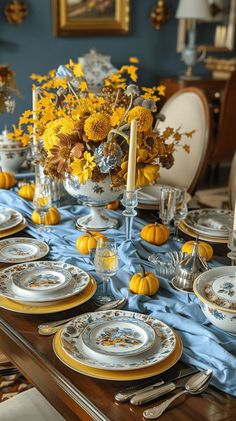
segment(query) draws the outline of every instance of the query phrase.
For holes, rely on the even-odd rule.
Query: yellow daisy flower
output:
[[[125,109],[123,107],[119,107],[115,109],[110,117],[111,126],[114,127],[116,127],[119,123],[124,115],[125,111]]]
[[[74,158],[74,160],[70,165],[70,166],[72,170],[72,175],[77,176],[80,183],[83,184],[89,179],[91,179],[93,170],[96,165],[94,161],[94,158],[89,152],[85,151],[83,157],[84,158]]]
[[[54,146],[58,145],[60,141],[57,135],[60,134],[70,134],[73,132],[75,123],[74,122],[70,117],[63,117],[65,118],[60,118],[55,120],[48,123],[46,129],[43,134],[44,143],[44,147],[48,152]]]

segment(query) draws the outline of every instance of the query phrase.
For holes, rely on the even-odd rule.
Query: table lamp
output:
[[[208,0],[180,0],[178,6],[176,14],[176,19],[185,19],[189,20],[188,39],[187,45],[184,48],[182,54],[182,59],[187,67],[186,74],[180,77],[189,80],[198,79],[199,77],[193,75],[193,66],[198,62],[202,61],[205,57],[206,52],[204,50],[198,58],[198,55],[196,43],[196,25],[197,21],[209,21],[211,18],[209,5]]]

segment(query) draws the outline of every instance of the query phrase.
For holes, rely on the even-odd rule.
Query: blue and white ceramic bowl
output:
[[[217,327],[232,334],[236,335],[236,266],[223,266],[217,268],[211,269],[203,273],[195,279],[193,286],[194,293],[198,297],[202,311],[210,322]]]

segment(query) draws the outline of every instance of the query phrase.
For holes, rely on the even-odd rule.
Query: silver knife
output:
[[[115,395],[115,400],[119,402],[126,402],[135,396],[146,392],[152,391],[160,386],[165,385],[165,383],[162,379],[158,382],[150,385],[143,388],[144,387],[133,387],[125,389],[121,391]],[[168,380],[168,383],[188,376],[198,371],[194,369],[190,368],[189,370],[185,371],[185,373],[178,376],[173,379]]]

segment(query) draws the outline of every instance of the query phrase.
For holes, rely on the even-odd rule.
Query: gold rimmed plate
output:
[[[11,311],[24,314],[47,314],[59,312],[63,311],[68,310],[77,306],[81,305],[86,302],[95,294],[97,286],[95,281],[90,275],[90,280],[88,286],[79,294],[66,299],[55,302],[49,305],[43,305],[31,306],[21,302],[17,302],[13,300],[7,298],[3,296],[0,296],[0,307],[4,308]]]
[[[213,237],[206,235],[199,234],[195,231],[186,226],[186,225],[183,220],[183,222],[180,222],[179,227],[180,231],[190,236],[190,237],[197,238],[197,237],[201,240],[210,242],[215,243],[227,244],[228,243],[228,239],[219,237]]]
[[[3,232],[14,227],[18,225],[22,222],[23,218],[22,214],[19,212],[11,208],[8,208],[0,207],[0,215],[4,216],[6,220],[2,220],[1,224],[0,225],[0,232]]]
[[[53,347],[54,351],[56,355],[62,362],[64,364],[70,368],[80,373],[94,378],[106,380],[122,381],[126,381],[142,379],[148,378],[162,373],[170,368],[176,364],[180,358],[182,354],[183,349],[181,340],[179,336],[175,334],[176,336],[176,346],[174,350],[171,355],[166,358],[165,360],[148,367],[142,368],[136,370],[116,371],[109,370],[99,369],[92,367],[87,366],[77,361],[67,354],[64,350],[61,343],[61,335],[62,329],[54,336]]]
[[[0,232],[0,238],[4,238],[19,232],[23,230],[27,227],[27,223],[25,218],[23,218],[22,222],[18,225],[14,227]]]

